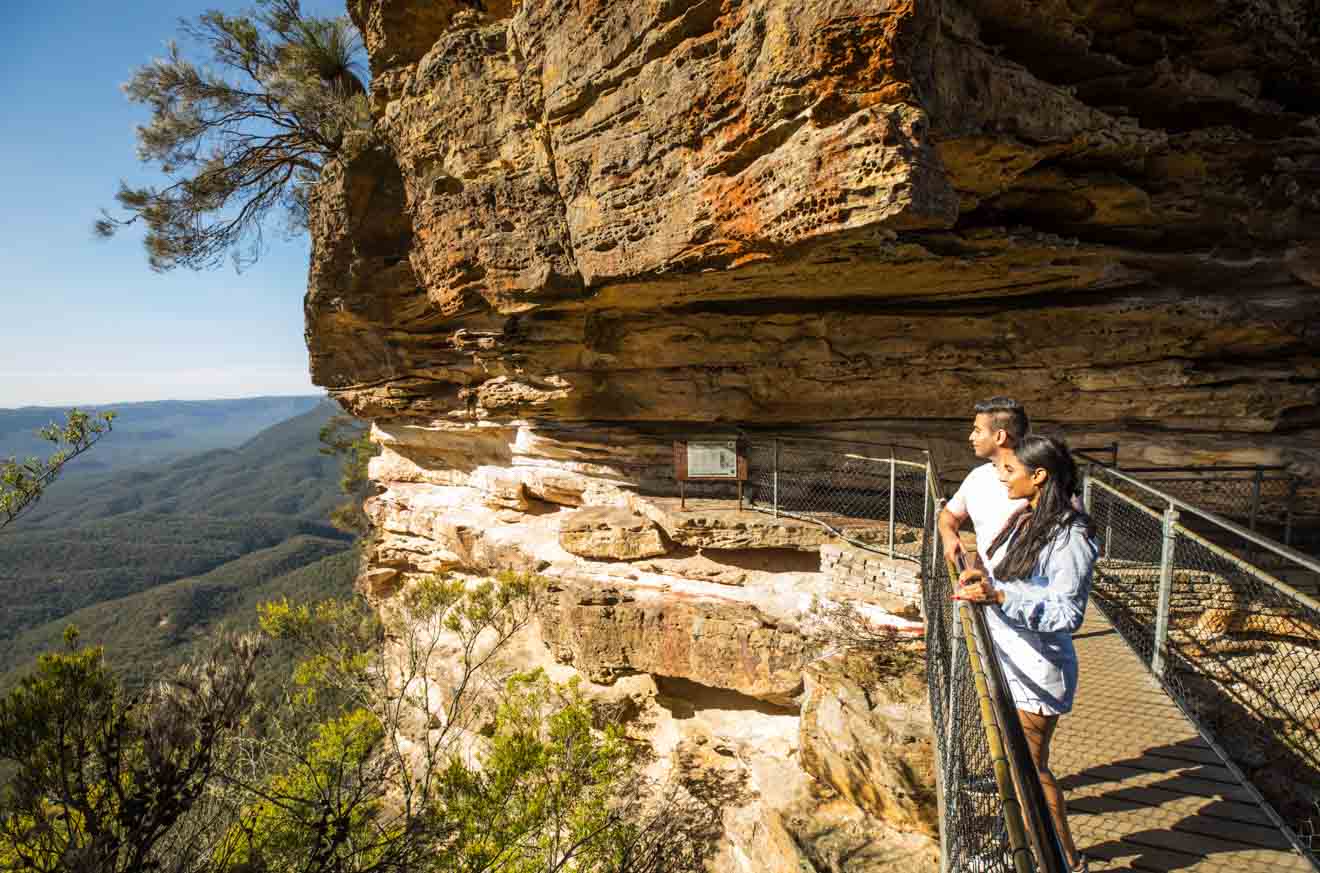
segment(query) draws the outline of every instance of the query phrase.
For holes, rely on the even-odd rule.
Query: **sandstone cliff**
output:
[[[715,518],[709,539],[686,543],[671,508],[646,496],[664,491],[674,435],[739,427],[929,441],[954,464],[971,402],[1004,391],[1088,442],[1122,439],[1127,459],[1286,462],[1305,472],[1320,462],[1320,11],[1312,0],[1222,0],[1193,4],[939,0],[650,0],[632,3],[488,0],[350,0],[370,53],[375,127],[326,170],[313,202],[314,251],[305,310],[313,376],[349,410],[372,421],[385,453],[371,467],[381,492],[368,503],[381,532],[366,579],[382,598],[420,572],[516,567],[549,573],[563,586],[533,648],[602,684],[630,674],[659,677],[646,705],[697,707],[672,742],[738,771],[751,788],[726,818],[725,869],[794,869],[795,858],[828,870],[843,850],[811,841],[831,814],[918,859],[920,778],[890,780],[884,801],[868,800],[847,750],[827,756],[816,738],[921,730],[862,706],[812,654],[797,621],[808,595],[839,595],[817,563],[813,536]],[[851,729],[821,732],[822,719],[848,712]],[[580,506],[616,508],[596,516],[573,516]],[[751,838],[763,823],[776,838]]]

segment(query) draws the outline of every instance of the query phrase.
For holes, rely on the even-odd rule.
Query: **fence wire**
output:
[[[1093,484],[1090,494],[1092,518],[1096,525],[1100,556],[1092,586],[1092,598],[1145,663],[1150,663],[1154,649],[1154,638],[1158,606],[1162,544],[1162,518],[1143,504],[1127,500],[1119,493]]]
[[[1143,467],[1121,468],[1122,472],[1163,494],[1215,514],[1305,553],[1320,555],[1320,519],[1312,506],[1298,502],[1303,480],[1281,467],[1240,467],[1207,465],[1195,467]],[[1194,516],[1186,520],[1186,526],[1240,557],[1264,569],[1289,573],[1289,583],[1313,594],[1320,594],[1320,573],[1307,572],[1246,540],[1225,533],[1221,526]],[[1132,500],[1162,512],[1165,504],[1157,494],[1119,482],[1114,483]]]
[[[920,561],[924,527],[927,522],[927,477],[925,452],[919,449],[804,438],[760,436],[743,440],[749,468],[743,494],[749,508],[820,524],[855,546],[888,555]]]
[[[1004,804],[995,776],[993,759],[983,724],[966,645],[951,597],[952,587],[936,538],[933,513],[926,535],[922,570],[927,652],[927,684],[941,780],[942,870],[975,873],[1014,873],[1013,852],[1004,816]]]
[[[1296,842],[1316,859],[1317,845],[1306,846],[1320,804],[1320,602],[1242,555],[1268,552],[1285,564],[1290,559],[1281,551],[1271,551],[1255,539],[1137,485],[1114,471],[1092,466],[1087,490],[1101,548],[1092,588],[1093,599],[1136,652],[1144,658],[1166,690],[1223,751],[1291,829]]]

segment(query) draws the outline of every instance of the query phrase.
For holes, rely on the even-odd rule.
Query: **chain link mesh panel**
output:
[[[889,447],[857,443],[805,439],[760,437],[744,442],[749,471],[743,494],[750,508],[812,521],[834,530],[844,541],[888,555],[890,546],[892,510],[892,539],[894,556],[920,560],[927,509],[925,455],[915,449],[891,455]]]
[[[1162,519],[1146,506],[1135,502],[1102,482],[1094,482],[1090,491],[1091,511],[1100,552],[1093,575],[1092,600],[1146,663],[1150,663],[1153,651],[1160,576],[1162,544]]]
[[[1171,529],[1168,570],[1170,580],[1163,668],[1158,676],[1167,691],[1220,746],[1297,834],[1308,834],[1320,803],[1320,609],[1314,600],[1242,556],[1268,550],[1193,512],[1183,512]],[[1166,553],[1159,495],[1136,487],[1103,468],[1091,468],[1089,494],[1102,554],[1093,577],[1092,599],[1149,665],[1156,645],[1162,559]]]
[[[1309,554],[1320,554],[1317,518],[1313,507],[1298,503],[1298,490],[1303,481],[1283,470],[1262,467],[1260,472],[1233,468],[1225,470],[1209,466],[1197,468],[1136,468],[1134,475],[1147,485],[1199,509],[1210,512]],[[1240,557],[1264,569],[1289,571],[1289,583],[1314,594],[1320,593],[1320,574],[1301,572],[1287,560],[1227,532],[1222,526],[1193,515],[1187,521],[1187,526]],[[1136,501],[1161,511],[1165,508],[1159,497],[1141,489],[1125,488],[1125,492]]]
[[[1271,473],[1262,475],[1258,484],[1254,473],[1236,471],[1220,472],[1208,468],[1199,470],[1141,473],[1139,479],[1165,493],[1207,510],[1247,525],[1254,517],[1257,522],[1283,525],[1288,511],[1293,483],[1292,477]]]
[[[1320,802],[1320,613],[1268,583],[1261,570],[1248,566],[1198,535],[1178,527],[1174,547],[1165,684],[1195,718],[1215,736],[1234,761],[1294,828],[1313,814],[1315,802]]]
[[[1002,801],[996,781],[964,639],[956,626],[957,616],[951,600],[952,584],[945,567],[935,527],[939,507],[932,495],[922,512],[926,519],[921,545],[924,610],[926,618],[927,676],[931,715],[942,776],[943,830],[946,870],[979,873],[1013,873],[1014,868]]]

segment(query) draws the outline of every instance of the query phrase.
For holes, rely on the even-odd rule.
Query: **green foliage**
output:
[[[356,775],[369,771],[371,759],[384,737],[379,719],[367,709],[354,709],[317,724],[297,764],[265,781],[253,793],[258,798],[245,808],[227,832],[215,855],[221,869],[290,870],[309,869],[348,870],[373,868],[383,859],[392,843],[403,835],[377,829],[376,822],[385,799],[381,793],[359,794]]]
[[[633,787],[629,771],[634,757],[616,725],[594,731],[592,710],[574,682],[564,687],[550,683],[541,671],[511,676],[494,721],[492,737],[478,768],[471,767],[455,757],[438,785],[442,805],[448,817],[460,825],[449,838],[446,868],[461,871],[503,870],[512,873],[539,873],[546,870],[603,871],[613,869],[619,844],[627,844],[631,823],[618,804],[622,787]]]
[[[700,869],[695,831],[678,827],[690,811],[671,804],[647,809],[635,755],[618,727],[603,724],[575,684],[556,686],[538,671],[490,682],[498,651],[527,624],[539,602],[542,586],[536,578],[509,574],[474,584],[446,577],[412,580],[391,614],[389,633],[371,606],[332,598],[306,604],[280,599],[260,608],[260,622],[273,645],[227,634],[211,655],[182,668],[175,678],[131,699],[105,666],[99,650],[78,649],[73,636],[65,653],[47,656],[0,704],[0,761],[14,768],[0,816],[0,869],[104,871],[168,869],[182,873],[381,873],[402,871],[652,873]],[[296,664],[287,694],[256,695],[258,662],[285,647]]]
[[[351,499],[333,509],[330,517],[333,524],[342,530],[356,534],[365,534],[370,528],[370,521],[361,508],[369,487],[368,466],[371,458],[379,454],[379,447],[372,442],[369,434],[356,419],[343,415],[335,415],[324,425],[317,436],[322,444],[321,453],[340,457],[340,490]]]
[[[138,155],[174,180],[165,188],[121,186],[116,198],[129,217],[123,220],[107,214],[95,225],[98,233],[109,236],[122,226],[141,220],[148,226],[145,242],[151,267],[161,272],[180,266],[197,269],[215,266],[228,254],[239,264],[260,256],[262,222],[273,209],[287,215],[290,229],[305,229],[309,188],[317,180],[324,162],[339,152],[346,132],[370,127],[365,87],[358,75],[361,40],[347,18],[324,19],[303,15],[297,0],[258,0],[258,9],[235,17],[213,10],[182,26],[184,35],[199,46],[212,66],[197,66],[171,41],[168,55],[138,69],[124,88],[130,100],[149,106],[151,122],[138,128]]]
[[[211,656],[183,669],[139,699],[128,698],[106,666],[100,649],[76,649],[76,635],[69,635],[69,651],[41,656],[35,671],[0,700],[0,761],[15,770],[0,796],[0,869],[118,871],[159,869],[158,847],[165,845],[212,780],[224,748],[223,737],[238,727],[251,704],[255,664],[261,648],[256,638],[230,637],[222,639]]]
[[[284,596],[296,600],[330,597],[351,597],[360,557],[342,541],[297,535],[270,548],[252,552],[204,574],[168,582],[125,597],[95,603],[19,633],[0,647],[0,691],[13,686],[41,653],[58,647],[64,626],[76,624],[87,644],[104,647],[108,662],[130,692],[137,691],[186,662],[217,633],[226,630],[249,632],[258,631],[257,604]],[[264,687],[287,675],[293,663],[287,658],[277,657],[264,664],[259,678]]]
[[[261,607],[262,629],[304,653],[294,674],[299,691],[294,697],[303,712],[323,713],[302,733],[312,741],[267,744],[286,765],[263,785],[263,801],[252,807],[230,837],[234,858],[262,860],[261,869],[512,871],[520,873],[681,869],[679,864],[655,867],[630,863],[649,828],[642,815],[635,754],[617,726],[595,727],[595,714],[576,684],[553,685],[541,671],[514,674],[498,688],[479,692],[474,682],[503,642],[524,627],[541,595],[538,579],[511,573],[473,584],[442,576],[415,581],[397,600],[397,636],[387,635],[372,609],[336,600],[304,605],[281,600]],[[688,850],[676,846],[664,858],[691,860]],[[412,725],[414,734],[406,752],[399,737]],[[421,737],[414,732],[419,723],[431,726]],[[439,679],[448,667],[451,681]],[[361,741],[349,747],[349,734]]]
[[[316,703],[319,693],[331,689],[341,692],[371,682],[372,654],[383,640],[384,630],[376,614],[359,601],[328,598],[315,603],[291,604],[286,597],[259,605],[258,610],[261,629],[272,638],[291,642],[302,655],[292,674],[293,681],[303,690],[299,697],[306,704]],[[365,695],[350,695],[357,705]]]
[[[58,447],[45,461],[34,457],[20,462],[15,457],[0,462],[0,530],[10,524],[25,510],[36,502],[66,464],[89,449],[111,430],[115,414],[109,411],[95,416],[73,409],[68,412],[64,425],[50,424],[39,431],[39,436]]]

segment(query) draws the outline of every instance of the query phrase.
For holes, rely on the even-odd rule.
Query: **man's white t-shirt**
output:
[[[978,554],[994,579],[993,569],[1004,557],[1007,549],[1003,548],[991,559],[987,554],[989,547],[1013,514],[1026,503],[1026,499],[1010,499],[1005,485],[1000,481],[994,463],[987,462],[971,471],[945,507],[955,515],[970,517],[974,528]]]

